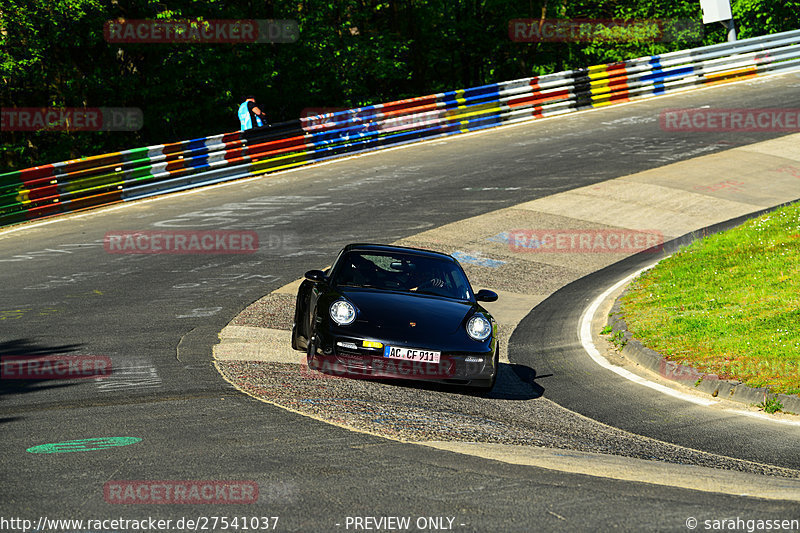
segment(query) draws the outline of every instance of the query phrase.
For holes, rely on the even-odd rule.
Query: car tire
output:
[[[307,363],[308,367],[313,369],[312,365],[312,361],[316,353],[316,343],[313,339],[313,335],[309,335],[309,338],[307,344]]]
[[[292,325],[291,336],[291,346],[293,350],[296,350],[300,351],[301,350],[298,345],[297,334],[297,325],[296,323]]]

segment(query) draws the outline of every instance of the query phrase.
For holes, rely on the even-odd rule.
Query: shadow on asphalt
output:
[[[525,365],[501,362],[496,383],[493,389],[489,392],[474,389],[458,384],[446,384],[421,380],[391,379],[369,380],[409,389],[427,390],[467,396],[480,397],[491,399],[514,400],[518,401],[536,399],[544,395],[544,388],[536,381],[537,375],[535,370]],[[347,378],[359,380],[364,379],[357,376],[351,376]],[[548,376],[539,376],[540,379]]]
[[[56,355],[66,355],[80,349],[81,345],[71,345],[49,346],[38,344],[29,339],[18,339],[0,342],[0,360],[4,361],[8,358],[15,357],[24,357],[31,360]],[[67,387],[77,384],[74,379],[72,383],[66,383],[62,380],[25,378],[20,380],[7,376],[4,367],[0,383],[0,397],[24,394],[49,389],[55,389]],[[0,419],[0,423],[11,422],[13,418]]]
[[[494,388],[488,394],[484,394],[487,398],[513,400],[527,400],[539,398],[544,395],[544,388],[540,384],[536,382],[537,377],[541,378],[547,376],[538,376],[535,370],[527,366],[513,363],[500,363],[498,378]]]

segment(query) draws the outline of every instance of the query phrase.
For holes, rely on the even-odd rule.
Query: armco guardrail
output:
[[[736,81],[764,74],[800,69],[800,30],[569,71],[375,105],[287,122],[264,128],[106,154],[0,174],[0,226],[91,207],[128,201],[303,165],[335,157],[432,138],[649,97],[698,86]]]

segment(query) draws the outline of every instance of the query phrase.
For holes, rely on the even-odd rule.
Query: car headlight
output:
[[[482,341],[488,338],[492,331],[491,323],[485,317],[478,315],[474,315],[468,322],[466,328],[467,332],[471,338],[478,341]]]
[[[351,324],[355,320],[356,312],[353,305],[345,300],[338,300],[331,304],[329,312],[331,319],[339,325],[342,326]]]

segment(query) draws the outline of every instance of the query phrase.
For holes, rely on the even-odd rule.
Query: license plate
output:
[[[403,360],[432,363],[439,363],[441,352],[421,349],[385,346],[384,351],[384,357]]]

